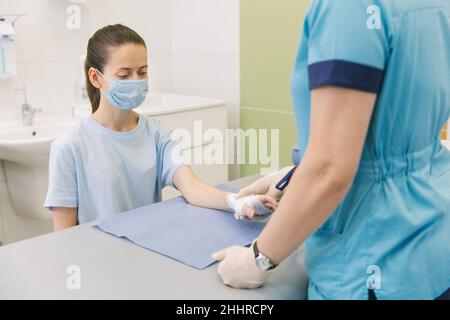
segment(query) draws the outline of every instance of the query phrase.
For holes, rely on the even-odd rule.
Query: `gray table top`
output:
[[[223,285],[217,273],[217,263],[203,270],[198,270],[159,254],[140,247],[124,239],[121,239],[92,228],[90,224],[84,224],[76,227],[0,247],[0,299],[206,299],[305,299],[307,290],[308,280],[303,261],[304,257],[303,249],[299,248],[277,268],[263,287],[251,290],[234,289]],[[72,265],[79,266],[81,273],[80,289],[70,290],[67,286],[67,281],[70,276],[67,272],[67,268]],[[256,177],[248,177],[228,183],[232,186],[241,187],[253,181]]]

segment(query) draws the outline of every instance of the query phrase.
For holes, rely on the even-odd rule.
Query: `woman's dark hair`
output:
[[[92,67],[103,73],[103,69],[110,57],[110,49],[116,47],[127,44],[138,44],[146,46],[145,41],[133,30],[121,24],[117,24],[113,25],[109,25],[97,31],[89,40],[87,48],[87,53],[85,63],[86,87],[91,104],[93,113],[98,109],[100,101],[100,90],[94,87],[89,78],[89,69]]]

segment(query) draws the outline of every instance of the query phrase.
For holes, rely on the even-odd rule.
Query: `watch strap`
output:
[[[257,240],[255,240],[252,246],[253,248],[254,255],[255,259],[259,257],[261,257],[267,260],[271,265],[271,267],[267,270],[271,270],[274,269],[277,265],[275,264],[268,258],[260,252],[257,246]]]

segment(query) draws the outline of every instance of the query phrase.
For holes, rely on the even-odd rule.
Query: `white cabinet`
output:
[[[205,164],[192,164],[191,167],[199,178],[208,183],[212,185],[217,185],[228,181],[228,169],[227,165],[217,164],[213,164],[209,165]],[[162,192],[163,200],[166,200],[180,195],[180,193],[175,189],[171,187],[165,187]]]
[[[185,111],[152,116],[151,113],[147,115],[162,121],[164,124],[172,129],[184,129],[188,131],[193,139],[192,144],[188,147],[196,147],[206,143],[206,141],[201,142],[198,134],[201,134],[210,129],[215,129],[221,132],[222,137],[225,137],[227,125],[227,111],[225,105],[219,105],[219,106],[189,110]],[[220,142],[220,140],[215,142]],[[194,128],[195,125],[196,131]]]
[[[167,126],[172,129],[177,129],[181,128],[187,130],[192,138],[190,143],[185,150],[185,155],[192,155],[196,152],[201,152],[204,146],[214,144],[219,148],[224,149],[224,138],[226,137],[227,117],[226,104],[203,108],[194,108],[180,112],[152,115],[151,112],[142,112],[147,116],[155,118],[161,121]],[[228,167],[227,163],[221,164],[216,163],[210,164],[193,162],[191,166],[195,173],[204,181],[210,184],[214,185],[228,181]],[[215,129],[220,131],[223,139],[217,139],[211,142],[201,140],[201,134],[209,129]],[[163,199],[166,200],[179,195],[179,192],[173,188],[167,187],[163,190]],[[194,125],[197,121],[196,128],[198,129],[194,129]],[[201,130],[199,130],[199,122],[201,125]]]

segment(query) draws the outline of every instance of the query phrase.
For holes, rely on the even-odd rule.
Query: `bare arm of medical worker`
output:
[[[227,205],[227,197],[228,193],[214,187],[200,180],[189,166],[183,166],[176,171],[173,180],[174,184],[186,200],[191,204],[201,207],[209,208],[228,211],[232,209]],[[258,196],[264,204],[269,207],[275,209],[277,205],[275,199],[265,195]],[[254,210],[245,205],[242,211],[249,217],[254,218],[255,214]]]
[[[352,184],[359,165],[362,151],[376,100],[377,95],[349,89],[333,87],[324,87],[312,91],[310,137],[308,146],[302,161],[302,165],[294,174],[276,211],[271,220],[258,238],[258,249],[275,263],[279,263],[284,259],[324,223],[348,192]]]
[[[57,231],[75,226],[77,225],[77,208],[58,207],[54,207],[52,210],[53,219],[54,231]]]
[[[347,193],[352,184],[360,161],[362,149],[366,136],[376,99],[376,95],[348,89],[333,87],[324,87],[312,91],[310,135],[309,143],[301,164],[292,177],[290,182],[277,209],[269,222],[258,238],[257,245],[260,252],[277,265],[281,262],[324,223]],[[257,267],[252,248],[233,246],[213,254],[213,258],[220,261],[218,272],[222,280],[226,284],[236,288],[255,288],[263,284],[269,275],[269,271],[265,271]]]

